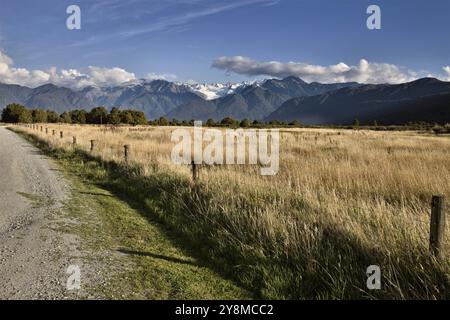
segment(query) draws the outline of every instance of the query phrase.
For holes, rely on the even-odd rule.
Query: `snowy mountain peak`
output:
[[[201,97],[206,100],[212,100],[220,98],[230,94],[236,93],[239,90],[252,84],[253,83],[247,82],[243,82],[239,83],[196,83],[186,84],[190,89],[194,93],[195,93]]]

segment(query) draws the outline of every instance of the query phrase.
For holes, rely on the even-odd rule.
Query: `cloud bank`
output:
[[[69,87],[75,89],[80,89],[87,86],[108,86],[119,85],[125,82],[131,81],[136,79],[135,74],[118,67],[112,68],[105,68],[90,66],[81,70],[71,69],[63,69],[59,71],[54,67],[47,70],[29,70],[25,68],[20,68],[14,67],[14,62],[8,55],[0,51],[0,83],[15,84],[31,87],[36,87],[44,84],[51,83],[60,86]]]
[[[120,85],[124,83],[137,80],[136,75],[123,69],[118,67],[110,68],[106,68],[91,66],[80,70],[74,69],[66,69],[58,70],[54,67],[47,70],[29,70],[25,68],[14,67],[14,60],[0,50],[0,83],[12,84],[16,84],[33,88],[44,84],[51,83],[58,86],[67,87],[78,90],[88,86],[98,86],[103,87]],[[177,75],[167,74],[160,75],[153,73],[149,73],[146,78],[150,80],[161,79],[174,80]]]
[[[289,62],[285,63],[277,61],[260,62],[247,57],[237,56],[231,57],[221,57],[213,61],[212,66],[218,69],[243,75],[255,77],[267,76],[279,78],[290,76],[297,76],[308,82],[335,83],[349,82],[370,83],[399,83],[412,81],[425,76],[435,77],[445,81],[450,81],[450,66],[443,66],[443,75],[439,76],[407,70],[393,64],[370,62],[362,58],[357,65],[348,65],[342,62],[328,66],[315,65],[299,62]],[[0,50],[0,83],[15,84],[30,87],[35,87],[49,83],[78,90],[88,86],[115,86],[138,80],[135,74],[119,67],[107,68],[92,66],[81,69],[64,69],[58,70],[54,67],[47,70],[29,70],[25,68],[15,67],[13,59]],[[171,74],[162,74],[148,73],[145,79],[151,80],[160,79],[174,82],[178,76]]]
[[[270,76],[279,78],[283,78],[289,76],[297,76],[308,82],[335,83],[349,82],[370,83],[376,84],[383,83],[393,83],[391,84],[413,81],[419,77],[418,72],[407,70],[393,64],[383,63],[376,63],[370,62],[365,59],[361,59],[357,65],[348,65],[342,62],[334,65],[327,66],[315,65],[299,62],[289,62],[285,63],[277,61],[260,62],[247,57],[239,56],[233,56],[229,57],[221,57],[213,61],[212,67],[222,70],[248,76]],[[450,79],[450,66],[443,69]]]

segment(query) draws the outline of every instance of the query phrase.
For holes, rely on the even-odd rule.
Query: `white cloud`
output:
[[[39,70],[31,71],[24,68],[17,68],[13,67],[13,60],[8,56],[4,53],[0,51],[0,81],[4,83],[21,84],[30,86],[34,86],[38,85],[42,83],[48,82],[50,77],[48,73]]]
[[[75,69],[63,69],[58,71],[55,67],[45,70],[35,70],[31,71],[24,68],[18,68],[14,67],[14,61],[10,57],[0,50],[0,83],[15,84],[31,87],[36,87],[44,84],[51,83],[59,86],[68,87],[74,89],[80,89],[89,86],[98,86],[103,87],[121,85],[121,84],[138,80],[135,74],[119,67],[109,68],[103,68],[94,66],[90,66],[81,70]],[[148,73],[145,79],[152,80],[161,79],[169,81],[177,80],[177,76],[173,74],[164,74]]]
[[[173,74],[163,74],[149,73],[148,75],[147,73],[146,79],[151,80],[159,80],[174,81],[177,79],[177,75]]]
[[[357,65],[348,65],[342,62],[337,64],[328,66],[314,65],[301,62],[289,62],[285,63],[277,61],[260,62],[247,57],[239,56],[234,56],[230,57],[221,57],[213,61],[212,65],[214,68],[249,76],[271,76],[281,78],[289,76],[296,76],[310,82],[315,81],[325,83],[346,82],[350,82],[354,81],[362,83],[399,83],[412,81],[418,78],[418,73],[413,71],[402,68],[393,64],[383,63],[376,63],[370,62],[365,59],[361,59]],[[446,67],[449,69],[445,69],[450,79],[450,67]]]
[[[119,85],[126,82],[136,80],[135,74],[118,67],[110,68],[105,68],[90,66],[81,70],[73,69],[63,69],[58,72],[55,67],[47,71],[50,76],[48,82],[61,86],[77,89],[83,88],[87,86],[112,86]]]
[[[25,86],[34,87],[48,83],[52,83],[59,86],[63,86],[78,89],[91,85],[98,86],[110,86],[119,85],[126,82],[136,80],[135,74],[118,67],[110,68],[103,68],[94,66],[90,66],[81,70],[71,69],[63,69],[59,71],[53,67],[48,70],[30,70],[23,68],[14,67],[14,61],[7,55],[0,50],[0,83],[17,84]]]

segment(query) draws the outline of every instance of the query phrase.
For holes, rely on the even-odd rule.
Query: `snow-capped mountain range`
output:
[[[235,93],[235,92],[244,87],[252,85],[261,83],[261,81],[248,81],[237,83],[200,83],[190,81],[192,82],[172,82],[179,87],[192,92],[198,95],[205,100],[212,100],[224,97],[224,96]],[[161,79],[157,80],[138,79],[122,84],[122,87],[127,87],[129,88],[138,86],[142,86],[146,88],[153,88],[153,81],[166,81]],[[103,90],[107,90],[108,88],[97,87],[98,89]],[[159,90],[163,90],[165,88],[160,87]]]
[[[8,84],[0,84],[0,108],[12,103],[19,103],[31,108],[42,108],[62,112],[75,109],[90,109],[96,106],[115,107],[140,110],[144,112],[148,119],[154,119],[163,116],[170,119],[187,120],[220,120],[226,117],[232,117],[236,119],[299,121],[306,124],[348,124],[357,119],[365,123],[371,123],[375,120],[380,123],[398,124],[419,121],[442,123],[450,121],[450,110],[447,105],[450,100],[450,83],[428,78],[398,85],[345,83],[323,84],[315,82],[307,83],[296,77],[288,77],[284,79],[270,79],[251,83],[219,84],[178,83],[161,80],[139,80],[112,87],[86,87],[78,91],[49,84],[34,88]]]
[[[216,83],[211,84],[171,82],[164,80],[156,80],[138,79],[115,86],[108,87],[90,86],[77,90],[48,84],[34,88],[30,88],[17,85],[5,84],[0,84],[0,109],[10,103],[20,103],[32,108],[46,108],[61,112],[68,110],[80,108],[88,109],[100,105],[110,108],[114,106],[135,109],[144,111],[147,117],[152,118],[163,116],[180,105],[190,102],[212,101],[233,94],[246,87],[253,85],[256,82],[228,83],[224,84]]]

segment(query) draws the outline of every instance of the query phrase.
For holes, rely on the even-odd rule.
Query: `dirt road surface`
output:
[[[64,202],[68,196],[68,184],[60,175],[55,165],[38,150],[16,134],[0,126],[0,299],[43,299],[92,298],[91,294],[84,289],[77,290],[76,273],[78,267],[81,272],[81,283],[87,279],[82,279],[83,271],[89,266],[83,266],[77,237],[65,232],[61,231],[62,227],[75,223],[64,215]],[[72,290],[68,290],[67,283],[69,283]],[[71,265],[76,266],[68,270]]]

